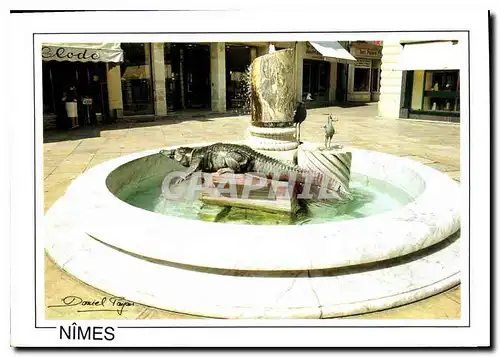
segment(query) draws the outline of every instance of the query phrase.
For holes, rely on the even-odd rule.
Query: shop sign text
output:
[[[57,58],[65,60],[70,60],[74,59],[83,60],[96,60],[100,58],[100,54],[96,51],[92,51],[87,49],[75,49],[63,47],[57,47],[59,48],[44,46],[42,49],[42,57],[45,59],[52,59]]]

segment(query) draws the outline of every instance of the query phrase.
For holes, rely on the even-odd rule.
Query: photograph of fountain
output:
[[[461,293],[460,216],[460,73],[463,43],[447,37],[411,42],[394,35],[386,40],[256,42],[46,43],[42,44],[44,125],[44,181],[45,315],[47,319],[265,319],[319,319],[336,318],[391,319],[460,319]]]

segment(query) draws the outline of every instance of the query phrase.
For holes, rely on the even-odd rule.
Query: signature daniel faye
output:
[[[116,311],[118,315],[122,315],[126,307],[134,306],[134,303],[123,299],[122,297],[104,297],[100,299],[92,299],[86,300],[81,298],[81,297],[70,295],[61,299],[62,304],[58,305],[51,305],[47,308],[64,308],[78,306],[85,308],[77,311],[78,312],[99,312]]]

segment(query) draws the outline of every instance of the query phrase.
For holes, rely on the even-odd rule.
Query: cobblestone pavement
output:
[[[117,124],[91,129],[81,129],[65,132],[46,132],[44,136],[44,199],[45,211],[63,194],[71,181],[90,168],[103,162],[129,153],[173,145],[230,140],[244,140],[250,116],[232,116],[213,118],[196,117],[184,120],[170,118],[156,122]],[[334,107],[308,110],[308,117],[301,127],[303,141],[324,141],[323,126],[329,113],[338,117],[339,121],[335,123],[336,133],[331,143],[378,151],[411,158],[444,172],[455,180],[460,181],[460,124],[437,123],[409,120],[391,120],[377,118],[377,103],[346,108]],[[460,318],[460,286],[440,294],[402,307],[357,316],[353,318]],[[65,295],[77,295],[83,298],[99,298],[107,295],[83,283],[61,271],[50,259],[45,258],[46,306],[59,304]],[[192,318],[188,316],[135,304],[121,315],[111,312],[95,315],[78,316],[78,318],[125,318],[129,319]],[[46,308],[46,318],[63,319],[77,319],[77,309]]]

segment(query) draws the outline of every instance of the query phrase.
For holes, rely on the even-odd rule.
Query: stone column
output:
[[[211,43],[210,48],[210,62],[211,96],[211,105],[212,111],[222,113],[226,112],[226,76],[225,53],[225,43]]]
[[[401,102],[402,71],[396,68],[400,55],[402,51],[402,47],[399,40],[393,40],[385,41],[383,42],[382,57],[381,71],[380,94],[378,108],[378,113],[380,117],[387,118],[399,118]]]
[[[263,152],[268,155],[276,157],[289,162],[295,162],[298,144],[295,138],[295,127],[293,123],[293,116],[296,105],[295,64],[295,50],[287,49],[258,57],[251,65],[251,87],[252,105],[251,124],[248,131],[247,144],[255,149]]]
[[[252,63],[257,57],[257,48],[255,47],[250,47],[250,63]]]
[[[149,85],[153,87],[152,88],[154,91],[154,87],[152,73],[152,58],[151,43],[144,43],[145,60],[144,71],[145,78],[147,78],[149,82]],[[150,110],[149,108],[151,108],[154,112],[154,97],[148,101],[148,111]],[[152,109],[151,107],[152,104]]]
[[[259,57],[269,53],[269,46],[260,46],[256,47],[256,57]]]
[[[122,118],[123,114],[123,102],[122,95],[121,76],[120,65],[117,63],[106,63],[107,73],[106,71],[107,82],[107,86],[109,109],[111,118],[116,119]],[[115,117],[115,109],[116,111],[116,117]]]
[[[329,82],[330,80],[329,93],[329,103],[332,104],[334,103],[336,98],[335,98],[337,82],[337,62],[330,62],[330,75]]]
[[[145,67],[144,65],[145,74],[146,78],[151,78],[151,44],[149,43],[144,43],[145,61]]]
[[[180,58],[179,69],[179,81],[180,95],[181,107],[183,110],[186,109],[185,101],[184,80],[184,49],[180,48],[179,54]]]
[[[295,49],[295,70],[296,74],[295,78],[296,94],[296,101],[302,101],[303,94],[302,90],[303,84],[303,64],[304,56],[306,52],[306,42],[296,42]]]
[[[355,68],[354,64],[350,64],[348,65],[347,74],[348,72],[347,79],[347,101],[353,101],[354,97],[353,98],[354,86],[354,76]]]
[[[152,78],[153,83],[154,103],[154,112],[156,116],[165,116],[167,113],[166,90],[165,74],[164,53],[164,43],[151,43],[151,53],[152,57],[151,59],[153,75]]]

